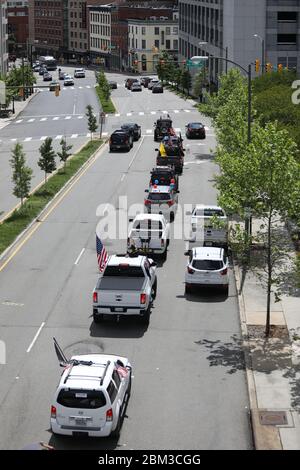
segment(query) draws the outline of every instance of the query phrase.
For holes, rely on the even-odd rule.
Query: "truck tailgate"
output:
[[[131,307],[140,307],[140,295],[143,291],[144,286],[145,282],[145,278],[138,278],[130,277],[132,278],[112,277],[103,277],[97,290],[98,294],[98,305],[103,306],[111,306],[116,307],[120,306]]]

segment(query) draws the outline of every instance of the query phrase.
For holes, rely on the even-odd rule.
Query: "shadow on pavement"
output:
[[[213,303],[224,302],[231,296],[229,296],[223,292],[219,291],[214,291],[213,288],[210,292],[209,290],[199,289],[191,293],[179,295],[176,296],[176,298],[184,298],[188,301],[192,302]]]
[[[142,323],[141,318],[133,316],[127,317],[122,317],[118,320],[114,318],[110,318],[107,316],[101,323],[97,324],[93,321],[90,327],[90,336],[94,337],[105,338],[103,337],[112,338],[138,338],[142,337],[147,330],[149,325]],[[150,316],[150,323],[151,321],[151,314]]]
[[[119,440],[107,437],[101,438],[92,438],[94,437],[81,438],[69,436],[62,436],[52,435],[50,439],[48,444],[52,446],[57,450],[116,450],[118,447],[118,441]]]

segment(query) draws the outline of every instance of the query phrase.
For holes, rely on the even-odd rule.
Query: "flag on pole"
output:
[[[107,262],[108,256],[108,254],[106,250],[96,233],[96,245],[97,257],[99,269],[100,272],[103,272]]]
[[[164,157],[167,155],[166,152],[165,147],[163,143],[161,143],[159,149],[160,155]]]

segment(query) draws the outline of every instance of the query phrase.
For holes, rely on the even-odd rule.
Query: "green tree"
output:
[[[23,204],[23,200],[29,196],[31,185],[32,171],[33,170],[26,165],[26,158],[25,154],[23,150],[23,146],[18,142],[12,150],[12,156],[10,160],[10,163],[13,170],[12,180],[14,184],[13,194],[21,200],[21,207]]]
[[[192,83],[191,75],[188,69],[186,68],[184,68],[181,75],[181,81],[182,91],[185,92],[186,90],[187,94],[188,95],[189,95],[189,91],[191,87],[191,81]]]
[[[59,152],[57,152],[57,154],[60,159],[60,161],[64,163],[64,172],[66,168],[66,165],[67,159],[73,154],[69,151],[71,150],[73,146],[71,145],[67,145],[66,138],[62,138],[60,142],[61,147],[61,151]]]
[[[86,114],[88,121],[88,128],[91,134],[91,141],[93,137],[93,133],[96,132],[96,131],[98,127],[97,123],[97,119],[93,111],[93,107],[91,105],[87,105],[86,108]]]
[[[202,96],[202,91],[203,87],[207,84],[207,71],[206,67],[202,67],[200,71],[196,74],[194,81],[193,88],[193,94],[195,97],[199,97]]]
[[[56,164],[55,159],[56,154],[52,146],[52,138],[48,137],[47,137],[43,144],[39,147],[40,157],[38,161],[38,164],[41,170],[44,171],[45,175],[45,185],[47,181],[47,174],[49,174],[53,172],[56,168]]]

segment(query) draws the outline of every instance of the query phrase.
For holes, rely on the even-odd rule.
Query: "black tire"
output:
[[[152,296],[152,301],[155,300],[157,293],[157,279],[156,277],[153,285],[152,288],[151,298]]]
[[[167,248],[169,246],[170,242],[169,238],[168,240],[167,238]]]
[[[222,293],[226,296],[228,296],[229,292],[229,287],[230,286],[226,285],[222,287]]]
[[[174,212],[171,212],[170,215],[170,222],[173,222],[175,217],[175,216]]]
[[[128,153],[129,152],[131,148],[130,143],[127,148]]]
[[[150,320],[150,306],[149,306],[145,313],[142,315],[141,320],[143,324],[148,325]]]
[[[167,248],[161,256],[161,259],[164,261],[166,261],[167,257]]]
[[[191,286],[186,284],[185,287],[185,294],[191,294],[192,292],[192,288]]]
[[[104,315],[102,314],[93,314],[93,319],[96,324],[98,324],[102,322],[104,318]]]

